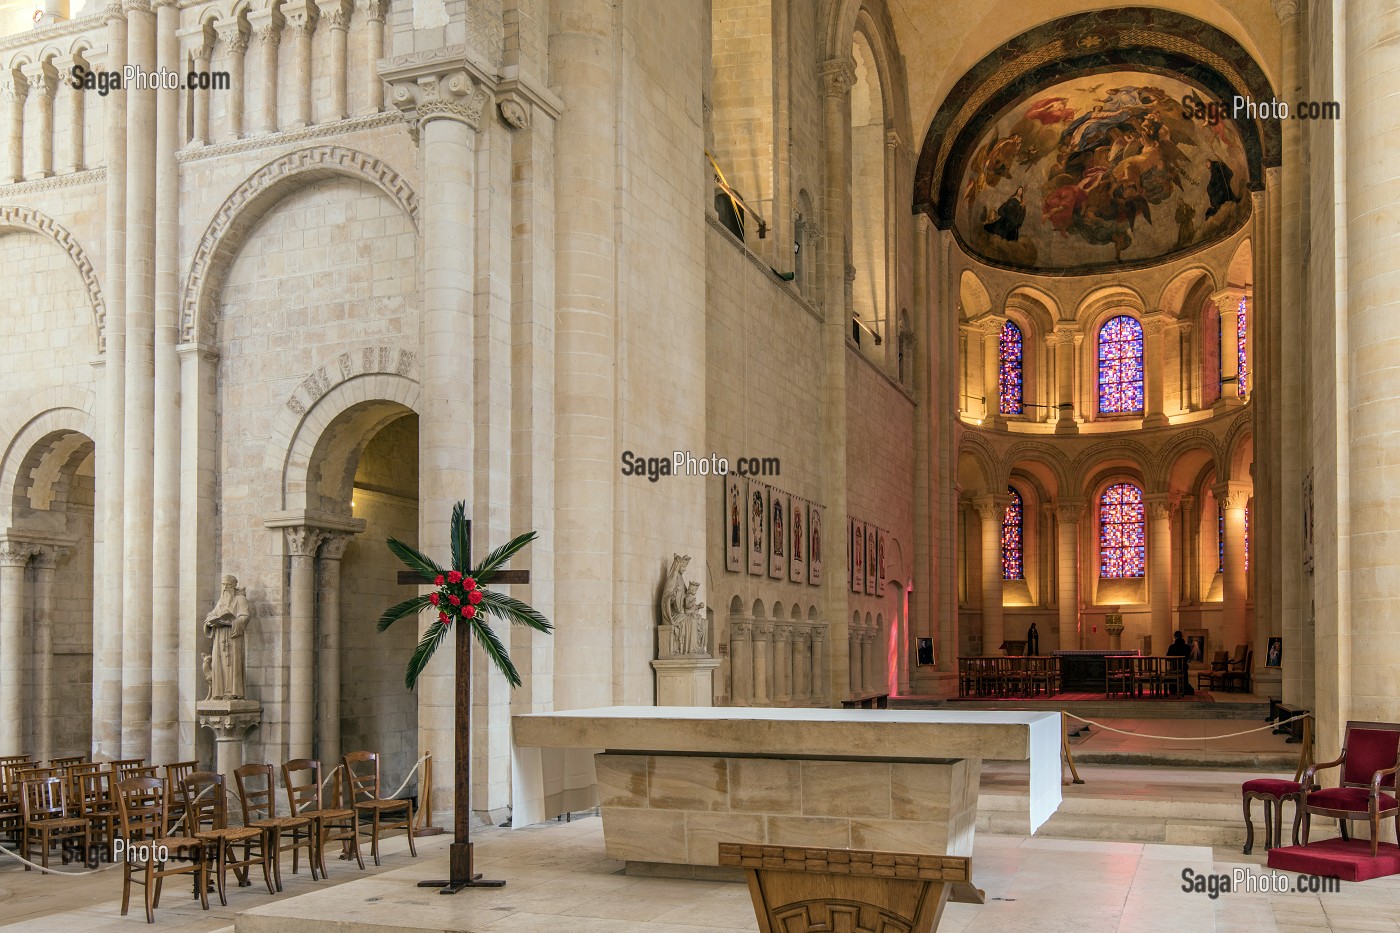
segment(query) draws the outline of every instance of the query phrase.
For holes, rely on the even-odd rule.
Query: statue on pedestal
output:
[[[662,643],[660,653],[662,657],[705,657],[709,656],[708,639],[708,626],[704,603],[698,599],[699,582],[686,582],[683,575],[690,561],[690,556],[674,555],[663,589],[661,603],[661,623]]]
[[[236,577],[226,574],[222,579],[222,589],[219,599],[204,620],[204,632],[211,637],[210,687],[209,700],[243,699],[246,695],[245,669],[246,647],[245,634],[251,616],[245,588],[238,587]]]

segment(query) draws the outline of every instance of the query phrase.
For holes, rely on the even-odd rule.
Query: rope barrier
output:
[[[1272,731],[1280,726],[1303,719],[1310,714],[1300,714],[1286,720],[1276,721],[1257,728],[1233,733],[1219,735],[1190,737],[1153,735],[1147,733],[1127,731],[1108,726],[1093,720],[1088,719],[1066,711],[1061,711],[1063,715],[1097,727],[1106,731],[1129,736],[1170,741],[1200,741],[1232,738],[1264,731]]]
[[[41,872],[51,874],[74,876],[90,875],[105,871],[120,866],[122,862],[114,862],[110,864],[96,869],[75,871],[68,871],[45,867],[38,863],[33,862],[0,845],[0,852]]]

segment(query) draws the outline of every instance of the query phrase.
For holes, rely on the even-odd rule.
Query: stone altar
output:
[[[608,856],[629,863],[629,870],[703,876],[718,864],[718,842],[802,845],[971,856],[982,758],[1030,761],[1029,833],[1033,833],[1060,804],[1060,716],[1054,712],[833,710],[828,709],[607,707],[598,709],[513,716],[515,747],[514,826],[528,825],[548,818],[543,787],[559,781],[545,766],[543,752],[592,750]],[[579,784],[579,759],[575,756],[573,780]]]

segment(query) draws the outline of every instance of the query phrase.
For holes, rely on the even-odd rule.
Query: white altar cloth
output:
[[[1029,761],[1029,833],[1036,831],[1061,803],[1060,713],[1023,711],[869,710],[789,708],[654,707],[632,706],[518,715],[513,717],[513,827],[534,824],[556,815],[548,801],[568,801],[564,809],[581,809],[597,802],[591,755],[597,752],[681,752],[693,755],[744,755],[878,761],[984,759]]]

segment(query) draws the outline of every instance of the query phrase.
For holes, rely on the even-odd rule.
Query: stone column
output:
[[[364,17],[364,25],[366,40],[366,60],[375,64],[383,55],[385,17],[389,0],[359,0]],[[384,80],[380,75],[376,67],[372,64],[367,69],[367,113],[377,113],[383,109],[384,91]]]
[[[0,538],[0,710],[4,711],[0,718],[0,755],[13,755],[33,751],[23,747],[25,725],[28,721],[25,711],[25,676],[28,647],[23,637],[24,620],[27,604],[26,568],[31,558],[40,553],[40,548],[34,544],[9,538]]]
[[[1009,495],[981,495],[973,501],[981,520],[982,562],[982,621],[983,653],[989,655],[999,651],[1004,638],[1003,623],[1003,571],[1001,559],[1001,537],[1005,511],[1010,502]]]
[[[236,18],[219,20],[215,28],[219,40],[228,50],[228,69],[230,76],[230,89],[227,93],[226,110],[227,125],[225,140],[235,140],[241,138],[244,132],[244,117],[248,95],[245,78],[246,56],[249,40],[249,33],[242,19]],[[205,131],[206,138],[210,138],[207,124],[209,100],[209,91],[196,96],[196,112],[198,113],[199,97],[204,99]]]
[[[1164,339],[1166,328],[1166,316],[1161,311],[1142,315],[1142,323],[1144,336],[1145,405],[1143,428],[1166,426],[1169,421],[1164,413],[1165,352]]]
[[[103,583],[94,593],[93,756],[122,759],[124,635],[123,627],[124,549],[124,494],[126,342],[127,93],[110,94],[102,103],[104,140],[102,153],[106,163],[104,225],[106,323],[99,437],[94,439],[98,448],[95,521],[101,521],[101,549],[93,555]],[[106,54],[100,66],[105,70],[120,72],[127,63],[127,28],[122,6],[114,1],[106,7]]]
[[[262,710],[260,704],[247,700],[209,701],[200,705],[199,724],[214,732],[216,739],[216,771],[226,777],[244,764],[243,745],[248,731],[260,723]],[[323,768],[328,766],[323,761]]]
[[[187,91],[191,101],[190,124],[188,128],[189,145],[196,148],[210,143],[210,88],[199,89],[193,88]],[[177,37],[187,50],[194,70],[202,73],[208,71],[213,47],[213,35],[206,23],[176,31]],[[236,92],[231,89],[222,93],[230,97]]]
[[[790,625],[780,624],[775,627],[774,692],[774,704],[787,705],[792,699],[792,629]]]
[[[54,658],[53,637],[54,615],[54,571],[58,563],[65,559],[72,550],[67,547],[46,545],[34,556],[34,630],[36,661],[36,678],[34,696],[37,707],[37,758],[47,761],[53,757],[55,746],[54,734],[56,721],[64,712],[56,708],[53,692],[54,682]]]
[[[1246,613],[1247,583],[1245,561],[1245,511],[1250,493],[1249,486],[1241,482],[1233,481],[1217,484],[1213,489],[1216,500],[1224,509],[1225,538],[1224,543],[1223,604],[1223,623],[1224,648],[1232,652],[1235,645],[1251,642]],[[1262,665],[1262,658],[1255,661]]]
[[[61,169],[66,172],[77,172],[85,169],[84,153],[86,132],[84,99],[86,93],[61,81],[67,89],[63,92],[68,122],[67,147]],[[71,74],[75,64],[92,71],[93,66],[86,61],[80,53],[54,58],[54,64],[60,76]]]
[[[1194,354],[1194,342],[1191,336],[1195,323],[1188,320],[1176,320],[1172,338],[1177,346],[1177,364],[1178,381],[1177,410],[1183,413],[1194,409],[1199,403],[1199,389],[1195,387],[1195,374],[1200,373],[1200,364]]]
[[[350,0],[316,0],[320,19],[329,28],[331,69],[329,110],[328,115],[329,120],[342,120],[348,116],[347,93],[348,89],[347,74],[348,65],[347,48],[348,29],[351,13]],[[375,69],[372,63],[368,70],[374,75]]]
[[[170,557],[179,553],[181,441],[180,436],[180,364],[177,352],[179,325],[179,172],[175,157],[180,145],[182,95],[163,90],[156,98],[155,146],[150,158],[157,167],[154,200],[156,240],[154,288],[153,477],[151,496],[153,519],[151,537],[153,554],[161,557],[152,564],[152,699],[151,754],[154,761],[179,761],[179,668],[180,664],[179,561]],[[156,0],[156,55],[159,66],[178,74],[183,69],[178,30],[179,13],[175,0]]]
[[[17,68],[0,76],[0,92],[7,104],[6,136],[7,166],[4,176],[0,180],[6,183],[15,183],[24,180],[23,160],[24,156],[24,118],[25,102],[29,89],[29,82]]]
[[[840,532],[827,535],[826,567],[835,571],[825,575],[822,587],[823,613],[829,620],[832,634],[825,673],[832,695],[849,694],[849,640],[841,635],[849,620],[848,537],[844,532],[848,526],[847,404],[846,366],[852,307],[850,287],[847,277],[849,234],[850,91],[855,81],[855,69],[847,48],[840,56],[822,62],[818,68],[824,96],[822,135],[825,142],[821,179],[824,190],[820,201],[825,234],[822,238],[821,273],[825,325],[822,340],[824,377],[821,403],[824,456],[822,462],[822,495],[827,504],[825,528]]]
[[[812,679],[812,634],[810,627],[802,626],[795,631],[794,676],[793,699],[803,705],[809,704],[813,694]]]
[[[122,757],[149,758],[152,738],[153,576],[155,365],[156,158],[156,94],[169,92],[131,87],[121,93],[126,99],[125,308],[124,462],[123,483],[122,588]],[[130,63],[151,72],[156,66],[155,16],[148,0],[125,0],[127,27],[127,58]]]
[[[275,6],[248,13],[248,21],[253,32],[258,36],[261,53],[261,72],[258,78],[261,95],[258,117],[257,133],[275,133],[278,129],[278,62],[284,18]]]
[[[212,570],[216,565],[215,536],[218,447],[217,440],[217,354],[196,340],[179,345],[177,352],[180,364],[180,426],[179,565],[180,569],[178,614],[179,690],[179,755],[181,760],[200,757],[197,703],[203,696],[203,681],[198,665],[205,641],[200,623],[215,601],[215,588],[219,582]]]
[[[745,620],[734,620],[730,626],[730,662],[731,680],[730,691],[732,704],[738,706],[749,705],[754,695],[754,669],[751,636],[752,638],[752,624]]]
[[[313,121],[312,107],[314,94],[312,69],[313,63],[312,41],[317,21],[317,7],[312,0],[290,0],[281,6],[286,27],[293,37],[297,91],[295,95],[296,115],[292,123],[292,127],[303,127],[311,125]]]
[[[33,131],[33,164],[28,166],[24,175],[26,180],[50,177],[54,174],[54,123],[53,118],[54,96],[58,82],[58,74],[52,65],[47,62],[37,62],[24,67],[23,72],[28,82],[30,90],[29,96],[35,102],[36,118],[31,127]]]
[[[1058,414],[1055,430],[1056,434],[1068,434],[1077,433],[1078,427],[1076,420],[1074,382],[1074,365],[1078,331],[1076,327],[1061,325],[1056,327],[1054,333],[1058,340],[1055,350],[1055,361]]]
[[[1004,427],[1004,419],[999,412],[1000,396],[1000,339],[1005,319],[995,316],[986,316],[982,322],[983,372],[983,416],[982,425],[990,427]]]
[[[812,666],[813,676],[812,703],[817,706],[824,706],[829,702],[830,694],[828,683],[828,669],[826,642],[827,632],[827,626],[820,626],[813,630],[813,662]]]
[[[883,633],[877,627],[867,629],[862,635],[862,681],[864,693],[883,691],[885,685],[881,682],[880,675],[883,670],[883,665],[877,657],[877,653],[881,648],[881,637]]]
[[[340,600],[341,560],[352,535],[331,533],[326,535],[319,554],[319,620],[315,667],[317,675],[317,714],[318,728],[317,753],[322,761],[338,761],[342,753],[340,737],[341,698],[341,613]]]
[[[1146,499],[1149,522],[1148,555],[1148,575],[1151,646],[1153,655],[1162,656],[1172,641],[1171,594],[1171,518],[1176,505],[1167,494],[1149,494]]]
[[[1345,341],[1335,352],[1345,355],[1336,417],[1347,424],[1338,428],[1339,445],[1351,451],[1339,505],[1338,536],[1345,538],[1335,580],[1316,582],[1319,617],[1328,612],[1323,586],[1338,587],[1340,636],[1329,646],[1319,637],[1318,693],[1335,691],[1341,706],[1334,720],[1319,702],[1319,751],[1338,747],[1326,741],[1345,720],[1394,721],[1400,718],[1400,693],[1396,689],[1396,670],[1400,660],[1400,547],[1395,547],[1396,489],[1400,487],[1400,440],[1394,414],[1394,399],[1398,393],[1394,328],[1400,305],[1393,278],[1400,265],[1400,245],[1394,233],[1400,223],[1400,182],[1393,145],[1400,132],[1400,109],[1395,108],[1394,91],[1400,76],[1400,48],[1395,41],[1396,11],[1390,0],[1357,0],[1344,6],[1345,46],[1334,53],[1344,60],[1345,86],[1335,95],[1346,103],[1337,146],[1345,146],[1345,228],[1336,232],[1345,249],[1337,283],[1348,291],[1338,302],[1339,329]]]
[[[1237,348],[1238,332],[1239,304],[1245,294],[1237,289],[1228,289],[1211,296],[1218,309],[1220,324],[1219,350],[1220,366],[1220,397],[1216,406],[1223,408],[1241,405],[1242,401],[1238,394],[1238,352]]]
[[[770,673],[772,667],[771,654],[773,625],[756,621],[753,626],[753,706],[772,706],[772,685]]]
[[[316,716],[314,697],[316,656],[315,643],[316,554],[325,536],[325,532],[306,526],[283,528],[290,561],[289,595],[290,613],[290,635],[287,656],[288,672],[288,758],[313,757],[313,726]]]
[[[1078,615],[1079,609],[1079,528],[1086,505],[1080,500],[1060,499],[1056,511],[1057,524],[1058,588],[1058,644],[1060,650],[1078,650],[1081,646]]]

